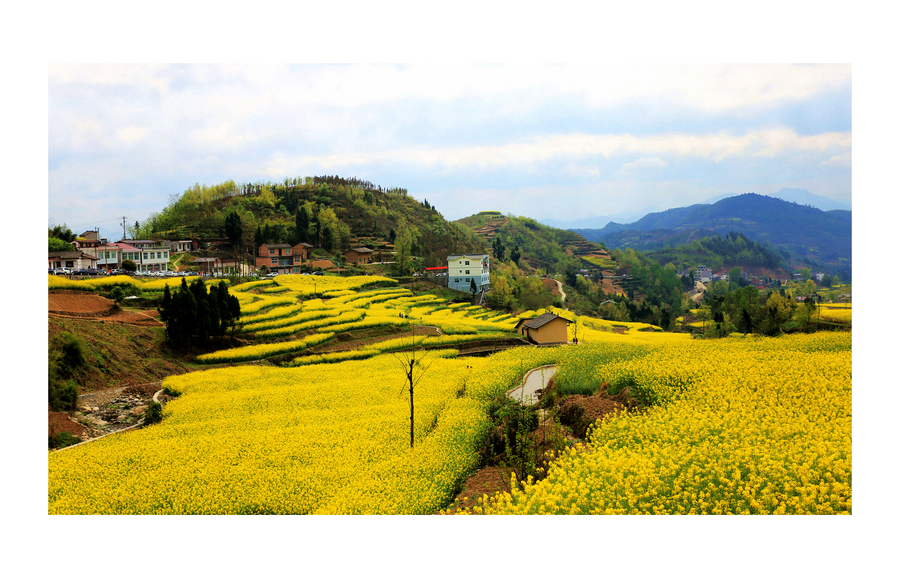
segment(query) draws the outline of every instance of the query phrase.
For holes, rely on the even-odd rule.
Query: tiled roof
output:
[[[97,257],[87,254],[81,251],[58,251],[54,252],[48,252],[48,258],[57,259],[78,259],[83,258],[96,260]]]
[[[271,249],[272,248],[288,248],[292,247],[288,244],[284,243],[277,243],[275,244],[264,244],[264,246]]]
[[[532,319],[525,321],[524,327],[528,328],[537,329],[543,326],[557,318],[564,320],[567,322],[572,322],[567,319],[552,313],[545,313]]]
[[[354,248],[350,250],[357,252],[358,253],[369,253],[373,252],[373,250],[365,247],[360,247],[358,248]]]

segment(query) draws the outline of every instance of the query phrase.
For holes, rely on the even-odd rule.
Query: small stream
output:
[[[525,375],[523,383],[517,387],[507,392],[507,396],[516,401],[520,401],[523,405],[531,405],[537,402],[538,398],[535,394],[536,390],[545,388],[550,380],[557,372],[557,368],[554,364],[531,370]]]

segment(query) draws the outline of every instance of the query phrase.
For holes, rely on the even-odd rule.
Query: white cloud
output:
[[[819,163],[820,166],[834,166],[847,167],[851,166],[852,158],[852,151],[847,152],[833,157],[828,160]]]
[[[656,171],[668,168],[669,164],[662,159],[654,157],[655,158],[641,158],[627,163],[622,166],[621,171],[625,172],[637,170],[654,170]]]
[[[294,160],[298,165],[328,167],[336,167],[384,162],[407,163],[423,167],[441,167],[454,168],[469,167],[488,168],[506,166],[520,166],[557,159],[590,158],[606,158],[644,154],[689,157],[719,161],[729,158],[773,157],[801,152],[822,152],[834,148],[848,148],[851,144],[851,133],[827,133],[805,136],[786,130],[757,131],[738,136],[725,133],[702,135],[666,134],[645,136],[572,134],[543,136],[501,145],[403,149],[394,151],[317,156],[307,156]],[[633,167],[664,167],[669,164],[659,157],[636,159]]]
[[[225,89],[230,97],[241,100],[259,99],[291,109],[322,105],[349,108],[415,98],[439,103],[468,99],[498,99],[508,108],[527,108],[542,101],[574,96],[592,106],[603,107],[637,99],[662,97],[680,103],[716,111],[745,108],[787,99],[802,99],[850,83],[851,65],[788,65],[784,64],[722,65],[701,64],[681,65],[656,64],[480,65],[446,64],[384,65],[306,65],[293,67],[277,64],[180,65],[56,64],[49,67],[51,90],[56,86],[78,83],[106,86],[115,85],[142,86],[163,95],[171,93],[173,82],[186,81],[204,97],[208,90]]]
[[[802,135],[787,127],[756,128],[737,119],[785,101],[794,102],[850,85],[850,66],[728,65],[320,65],[51,65],[49,69],[49,107],[50,195],[57,198],[83,182],[87,191],[98,194],[133,186],[135,176],[151,176],[164,194],[182,190],[187,178],[201,183],[326,173],[350,175],[371,171],[397,179],[455,179],[460,186],[485,188],[497,182],[496,172],[507,169],[501,186],[516,178],[537,186],[560,177],[597,183],[620,172],[654,171],[666,176],[667,166],[688,159],[710,162],[737,159],[790,159],[805,166],[850,164],[851,132],[830,132]],[[690,106],[690,126],[682,128],[683,118],[636,117],[632,133],[594,119],[615,106],[634,104],[681,110]],[[633,124],[624,114],[614,124]],[[394,181],[380,177],[375,183],[390,184]],[[711,123],[720,131],[703,132]],[[727,124],[723,113],[735,110]],[[414,192],[427,189],[406,185]]]
[[[131,143],[139,141],[143,139],[147,132],[146,128],[131,126],[129,127],[121,128],[116,131],[118,139],[123,142]]]

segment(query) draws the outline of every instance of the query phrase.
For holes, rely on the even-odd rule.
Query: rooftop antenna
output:
[[[126,218],[124,215],[122,218],[123,220],[121,224],[123,228],[123,241],[126,240],[126,232],[125,234],[126,228]]]

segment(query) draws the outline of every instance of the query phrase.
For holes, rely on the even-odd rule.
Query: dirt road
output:
[[[698,292],[691,297],[694,302],[699,302],[706,290],[706,288],[704,284],[700,282],[697,282],[695,288]]]

